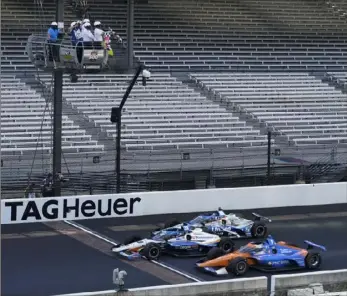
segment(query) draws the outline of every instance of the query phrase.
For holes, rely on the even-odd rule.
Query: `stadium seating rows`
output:
[[[135,48],[135,55],[154,70],[178,70],[183,71],[216,70],[247,71],[251,70],[264,71],[268,70],[339,71],[345,69],[347,47],[344,17],[332,13],[330,6],[315,0],[294,0],[290,2],[283,0],[277,0],[274,6],[272,0],[216,1],[205,0],[195,1],[180,0],[173,2],[157,0],[150,0],[148,4],[136,4]],[[14,1],[4,0],[2,15],[3,20],[2,31],[5,64],[3,69],[9,71],[14,68],[20,70],[28,68],[28,63],[23,59],[18,60],[25,48],[26,39],[33,29],[44,30],[54,17],[55,11],[53,4],[45,4],[44,17],[31,1]],[[110,25],[124,37],[126,26],[126,4],[113,4],[112,0],[104,0],[101,6],[99,1],[90,0],[93,17],[102,20],[105,24]],[[67,24],[75,18],[71,9],[67,6],[65,18]],[[37,23],[32,22],[33,18],[37,19]]]
[[[52,141],[52,110],[50,102],[47,105],[45,99],[24,83],[12,76],[1,76],[1,83],[1,150],[3,154],[23,154],[23,152],[32,152],[36,150],[43,150],[47,153],[51,153]],[[66,116],[63,116],[63,123],[62,148],[65,153],[74,153],[95,151],[97,150],[102,151],[104,147],[100,145],[94,140],[82,129]]]
[[[320,144],[347,143],[347,95],[311,75],[304,73],[246,73],[242,74],[226,73],[195,73],[190,76],[214,93],[223,97],[232,103],[240,106],[247,112],[288,136],[288,140],[293,140],[297,145]]]
[[[154,71],[189,71],[191,76],[216,95],[240,107],[251,116],[268,126],[272,126],[299,145],[344,143],[346,127],[346,96],[313,76],[298,71],[330,71],[335,73],[346,68],[346,33],[344,29],[345,19],[333,13],[331,6],[312,0],[277,1],[275,6],[272,0],[216,1],[208,0],[171,2],[156,0],[149,0],[148,4],[136,4],[135,55]],[[265,137],[257,127],[253,127],[234,114],[168,74],[156,74],[145,88],[137,84],[126,106],[123,121],[124,145],[129,150],[181,148],[188,147],[255,147],[267,144]],[[24,54],[26,39],[30,33],[45,30],[55,15],[54,3],[45,3],[43,15],[31,1],[2,0],[2,73],[37,73]],[[65,102],[113,138],[115,134],[115,127],[109,121],[110,108],[115,105],[114,98],[122,96],[130,76],[102,75],[82,76],[78,84],[71,84],[65,79],[64,96]],[[7,138],[2,145],[24,151],[21,147],[35,147],[36,140],[25,138],[33,130],[40,131],[39,113],[43,114],[45,99],[15,78],[3,86],[16,90],[20,84],[25,89],[14,96],[21,103],[22,111],[12,109],[13,105],[7,105],[6,115],[1,120],[6,123],[19,112],[27,115],[20,120],[28,121],[28,109],[41,108],[29,113],[33,129],[23,129],[21,138]],[[120,3],[115,4],[110,0],[90,0],[93,17],[112,27],[125,37],[126,6]],[[64,116],[64,147],[75,152],[104,149],[85,130]],[[42,143],[45,148],[50,147],[48,136],[51,127],[48,119],[44,123],[45,137]],[[67,4],[65,18],[67,23],[75,19],[73,12]],[[200,73],[205,70],[228,70],[223,74]],[[51,78],[41,72],[37,77],[49,84]],[[292,73],[276,73],[280,70],[296,71]],[[14,92],[6,90],[12,100]],[[263,71],[276,71],[271,74],[263,74]],[[232,71],[243,71],[247,73],[230,73]],[[18,121],[14,121],[20,133]],[[80,144],[73,148],[72,142]]]
[[[154,74],[145,88],[139,84],[135,86],[125,107],[122,118],[123,138],[123,144],[127,150],[145,150],[177,148],[203,148],[220,146],[227,147],[265,146],[267,142],[265,135],[260,135],[260,131],[251,127],[228,112],[217,104],[208,100],[200,94],[168,74]],[[131,77],[127,75],[83,75],[77,83],[71,84],[66,77],[63,95],[66,101],[98,126],[105,130],[109,136],[116,137],[116,126],[109,121],[111,108],[118,105]],[[50,77],[45,75],[40,75],[40,79],[45,83],[49,83]]]

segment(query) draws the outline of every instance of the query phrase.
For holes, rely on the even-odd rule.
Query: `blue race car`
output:
[[[175,256],[190,257],[204,257],[213,247],[217,247],[225,252],[230,252],[234,250],[234,244],[231,238],[225,238],[212,234],[203,232],[201,228],[196,228],[187,232],[189,233],[173,238],[168,237],[163,230],[162,237],[158,235],[149,239],[129,240],[124,244],[112,247],[111,251],[130,260],[141,258],[146,258],[150,260],[156,260],[163,254],[167,254]]]
[[[264,242],[251,242],[234,252],[226,253],[218,248],[214,248],[210,250],[205,259],[201,260],[196,263],[196,267],[203,271],[217,275],[233,274],[239,276],[243,275],[248,271],[249,267],[263,271],[305,269],[318,269],[322,262],[321,251],[326,251],[325,247],[306,240],[307,248],[305,249],[299,247],[282,241],[276,243],[270,235]]]

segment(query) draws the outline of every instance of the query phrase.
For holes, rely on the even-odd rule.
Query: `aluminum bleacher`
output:
[[[287,71],[340,71],[345,69],[347,58],[346,18],[334,13],[328,3],[312,0],[293,0],[289,2],[284,0],[277,0],[275,6],[273,0],[245,0],[241,1],[207,0],[179,0],[175,1],[149,0],[148,4],[140,3],[135,4],[135,55],[154,71],[191,71],[214,70],[245,71]],[[30,0],[16,1],[2,0],[2,40],[4,71],[30,69],[30,64],[24,57],[19,60],[19,56],[23,54],[27,37],[33,31],[44,30],[54,17],[54,4],[44,3],[44,17]],[[126,4],[115,0],[88,0],[93,18],[102,20],[105,25],[113,28],[126,40]],[[71,8],[67,3],[65,17],[68,25],[74,18]]]
[[[124,109],[122,120],[122,142],[126,150],[158,150],[188,148],[233,147],[251,147],[266,146],[267,141],[266,136],[260,135],[260,131],[248,125],[243,121],[229,113],[226,109],[211,101],[168,74],[154,74],[145,87],[138,83],[133,90]],[[70,83],[67,76],[64,82],[63,96],[67,103],[84,115],[108,134],[112,138],[116,136],[116,126],[110,122],[110,111],[112,107],[117,106],[131,79],[131,75],[82,75],[78,83]],[[42,81],[48,83],[50,76],[40,75]]]
[[[273,126],[278,131],[284,134],[297,145],[305,145],[328,144],[347,143],[347,95],[315,77],[305,73],[236,73],[195,73],[190,75],[198,84],[235,105],[239,105],[242,109],[269,126]]]
[[[347,118],[345,94],[317,78],[308,74],[314,72],[345,73],[347,63],[346,18],[329,1],[303,0],[245,0],[241,1],[211,0],[150,0],[135,4],[134,55],[149,68],[153,75],[146,87],[136,85],[124,109],[122,147],[126,159],[121,167],[142,161],[143,170],[148,170],[148,154],[155,163],[160,158],[166,169],[172,169],[173,157],[182,166],[183,152],[190,151],[189,169],[205,169],[209,166],[229,167],[254,166],[265,166],[267,159],[265,127],[272,127],[289,141],[276,140],[276,145],[281,145],[281,153],[311,161],[319,156],[311,150],[304,157],[301,148],[323,145],[322,154],[335,145],[346,143]],[[46,115],[41,133],[42,114],[45,107],[45,99],[34,87],[30,88],[26,77],[35,77],[50,89],[51,75],[34,69],[25,55],[26,40],[31,33],[44,32],[55,17],[54,3],[43,2],[43,12],[30,0],[2,0],[1,70],[10,80],[1,83],[7,97],[2,96],[2,121],[8,130],[2,139],[2,149],[33,152],[36,146],[41,147],[49,159],[51,143],[51,117]],[[111,107],[115,107],[126,90],[131,75],[94,74],[83,75],[73,85],[66,76],[64,80],[64,110],[70,110],[64,114],[63,151],[78,156],[84,151],[106,151],[99,168],[89,156],[87,161],[91,171],[104,170],[107,163],[110,171],[114,169],[114,139],[117,128],[109,121]],[[106,27],[110,26],[121,35],[126,45],[126,0],[88,0],[93,20],[101,20]],[[65,10],[65,26],[77,18],[67,0]],[[188,83],[186,72],[199,83],[193,86]],[[199,85],[205,87],[213,96],[204,93]],[[82,172],[76,161],[71,167]],[[38,134],[42,134],[39,145],[35,145]],[[206,153],[206,161],[201,161],[200,153]],[[225,155],[235,157],[227,163]],[[252,160],[248,160],[248,151],[252,151]],[[229,109],[230,103],[238,108]],[[135,165],[130,170],[139,170]],[[80,160],[84,170],[86,164]]]
[[[247,71],[266,71],[270,70],[279,71],[288,70],[299,71],[309,71],[344,70],[346,66],[346,21],[344,17],[334,14],[329,6],[322,1],[308,0],[277,1],[267,0],[260,1],[254,0],[233,1],[213,0],[183,0],[173,1],[149,0],[147,4],[136,4],[135,25],[135,42],[134,47],[136,56],[154,70],[187,71],[212,70]],[[102,20],[121,32],[125,30],[126,7],[120,3],[112,6],[112,0],[104,0],[110,4],[106,6],[97,5],[97,1],[91,0],[93,16]]]
[[[332,11],[333,12],[338,15],[344,17],[346,17],[347,15],[347,4],[345,0],[327,0],[326,3],[326,5],[330,7]]]
[[[32,153],[37,150],[42,151],[48,154],[52,153],[52,110],[50,102],[47,105],[45,99],[25,84],[13,76],[1,76],[1,124],[2,128],[1,139],[1,150],[3,155],[22,155],[26,153]],[[97,151],[102,151],[104,147],[95,141],[82,129],[71,120],[67,116],[63,115],[63,124],[62,147],[64,153],[69,154]]]
[[[12,1],[8,0],[3,0],[1,3],[1,16],[2,20],[1,25],[1,49],[2,53],[1,58],[1,70],[3,74],[16,72],[17,74],[26,75],[37,72],[36,70],[29,60],[25,53],[26,44],[28,37],[32,34],[46,32],[50,23],[55,19],[55,2],[44,2],[42,10],[38,9],[39,5],[32,1],[28,0],[16,0]],[[67,2],[64,16],[65,16],[66,25],[70,24],[71,21],[75,19],[74,13],[69,9],[69,5]]]
[[[327,72],[327,76],[329,77],[330,76],[332,80],[334,80],[339,84],[345,88],[347,87],[347,73],[345,72]]]

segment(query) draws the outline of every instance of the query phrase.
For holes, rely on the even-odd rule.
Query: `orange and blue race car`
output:
[[[321,251],[326,251],[325,247],[306,240],[304,241],[307,245],[306,249],[282,241],[276,242],[270,235],[263,242],[251,242],[236,251],[225,254],[220,248],[214,248],[209,251],[206,257],[195,264],[197,268],[206,272],[218,275],[232,274],[238,276],[244,275],[250,267],[256,269],[263,271],[306,269],[314,270],[320,267],[322,262]]]

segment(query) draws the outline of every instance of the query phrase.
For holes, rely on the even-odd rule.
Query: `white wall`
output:
[[[25,223],[64,220],[93,219],[97,218],[137,216],[172,213],[184,213],[216,210],[219,206],[226,210],[238,210],[260,208],[338,204],[347,202],[347,183],[325,183],[327,184],[291,185],[252,187],[221,189],[213,189],[178,191],[135,193],[126,194],[74,196],[53,198],[21,199],[1,200],[1,224]],[[74,209],[68,212],[67,208],[76,205],[78,210]],[[103,217],[102,212],[106,213]]]

